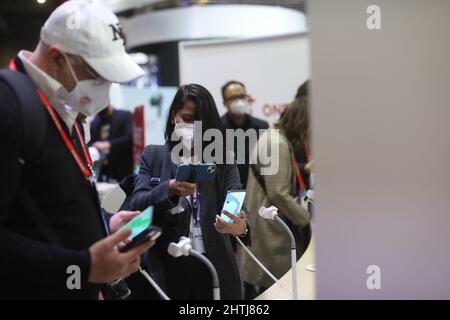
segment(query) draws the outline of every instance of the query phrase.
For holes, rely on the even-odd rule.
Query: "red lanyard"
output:
[[[75,148],[73,144],[68,137],[62,126],[60,121],[47,99],[42,92],[38,88],[37,92],[39,96],[41,101],[49,113],[59,133],[71,154],[85,178],[89,180],[94,178],[94,173],[92,167],[92,162],[79,129],[75,121],[73,128],[76,132],[86,160],[87,166],[85,164],[82,160]],[[17,71],[17,67],[13,59],[9,64],[9,68],[13,70]]]
[[[306,159],[308,163],[310,160],[310,158],[309,149],[307,145],[305,145],[305,149]]]
[[[11,60],[9,63],[8,68],[12,70],[17,71],[17,68],[14,60]]]
[[[299,184],[300,190],[305,190],[305,184],[303,178],[301,174],[301,169],[300,171],[299,165],[294,155],[293,160],[297,178]],[[309,150],[307,146],[305,144],[305,149],[306,159],[308,163],[310,160]]]
[[[304,190],[305,188],[305,184],[303,179],[301,173],[298,163],[294,156],[294,163],[297,179],[299,184],[300,190]]]

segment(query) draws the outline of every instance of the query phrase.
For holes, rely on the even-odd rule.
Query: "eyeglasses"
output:
[[[243,94],[239,95],[234,95],[225,99],[227,100],[225,101],[229,101],[241,99],[247,99],[249,96],[246,94]]]
[[[84,71],[94,80],[105,81],[107,81],[101,76],[83,59],[83,67]],[[76,58],[77,56],[70,54],[65,54],[70,58]]]
[[[93,79],[98,80],[104,80],[96,71],[85,62],[83,67],[84,69]]]

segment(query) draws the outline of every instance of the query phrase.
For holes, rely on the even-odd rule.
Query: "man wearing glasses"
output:
[[[250,129],[255,129],[258,136],[259,134],[259,129],[268,129],[269,125],[266,121],[254,117],[248,113],[249,105],[251,98],[247,93],[244,84],[238,81],[230,81],[223,85],[222,88],[223,103],[228,112],[221,117],[223,123],[226,129],[242,129],[244,132]],[[247,183],[249,166],[249,159],[251,150],[251,146],[249,144],[249,139],[246,138],[245,143],[245,164],[237,163],[242,185],[245,189]],[[235,156],[238,157],[238,142],[235,138],[234,148]]]

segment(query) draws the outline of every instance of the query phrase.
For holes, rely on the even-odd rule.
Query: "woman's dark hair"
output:
[[[309,86],[310,82],[311,81],[307,80],[299,87],[296,94],[295,99],[297,99],[303,96],[309,96]]]
[[[221,131],[223,139],[225,139],[225,129],[219,115],[214,99],[208,90],[202,86],[197,84],[188,84],[180,87],[175,96],[171,105],[166,123],[165,136],[166,143],[168,143],[171,149],[179,142],[177,141],[171,141],[171,137],[174,130],[174,125],[173,120],[176,114],[184,105],[188,101],[193,102],[196,107],[194,115],[194,121],[202,121],[202,138],[205,131],[209,129],[217,129]],[[203,148],[211,142],[203,143]]]
[[[290,103],[282,113],[278,122],[273,126],[278,129],[279,129],[283,132],[294,149],[294,153],[297,154],[300,150],[304,150],[305,146],[310,144],[310,132],[309,109],[309,100],[307,96],[300,96],[299,98]]]

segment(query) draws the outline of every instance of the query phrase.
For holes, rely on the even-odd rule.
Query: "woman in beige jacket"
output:
[[[258,152],[258,164],[252,166],[249,175],[245,204],[250,213],[253,224],[251,235],[251,250],[260,261],[278,278],[282,277],[291,267],[290,252],[290,239],[280,225],[274,221],[264,219],[258,215],[259,207],[268,207],[272,205],[278,208],[279,216],[289,225],[295,236],[297,245],[297,258],[305,251],[311,237],[309,223],[310,213],[299,204],[299,184],[297,174],[296,156],[308,149],[310,132],[308,114],[308,97],[299,97],[287,107],[274,127],[262,134],[253,152]],[[260,287],[262,291],[275,283],[246,253],[242,252],[243,277],[245,282]],[[313,162],[309,161],[306,165],[301,167],[308,171],[312,169]],[[277,166],[279,170],[267,170]],[[269,159],[271,163],[267,164]]]

